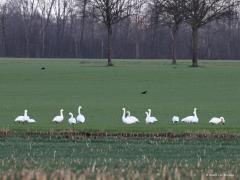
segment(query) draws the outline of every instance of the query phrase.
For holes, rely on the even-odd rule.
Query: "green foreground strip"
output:
[[[66,178],[70,176],[76,178],[81,177],[97,179],[95,177],[108,177],[108,179],[130,178],[133,179],[141,178],[146,179],[152,178],[159,179],[170,177],[173,179],[180,177],[184,179],[207,179],[209,175],[228,175],[228,178],[238,179],[240,174],[240,140],[158,140],[116,139],[108,138],[92,139],[88,139],[77,141],[72,141],[68,139],[60,138],[45,138],[37,137],[33,138],[29,137],[28,139],[10,137],[12,138],[0,138],[0,147],[1,151],[0,156],[0,177],[13,177],[17,178],[32,177],[32,179],[40,176],[45,177]]]
[[[12,132],[38,132],[61,131],[69,128],[81,132],[115,132],[120,133],[124,132],[131,133],[160,133],[164,132],[179,133],[189,132],[200,133],[228,133],[238,134],[240,131],[240,115],[239,111],[240,103],[240,62],[222,61],[200,61],[201,68],[189,68],[190,61],[179,61],[179,65],[173,67],[170,61],[156,61],[114,60],[115,67],[106,67],[106,62],[101,60],[61,60],[9,59],[0,61],[0,129],[6,129]],[[186,124],[182,124],[172,125],[171,120],[175,114],[181,118],[191,115],[194,107],[198,107],[199,124],[192,125]],[[82,112],[86,118],[86,123],[82,125],[78,124],[73,127],[69,127],[67,120],[71,111],[76,117],[78,104],[83,107]],[[126,107],[135,116],[139,118],[140,123],[128,126],[122,123],[122,107]],[[29,110],[29,115],[38,122],[34,124],[19,124],[13,121],[18,116],[23,114],[24,109]],[[151,114],[159,120],[155,125],[146,125],[144,112],[149,108],[153,109]],[[209,125],[209,119],[215,116],[223,116],[226,121],[226,125],[213,126]],[[62,124],[56,124],[52,123],[52,118],[58,114],[63,107],[65,120]],[[142,95],[143,90],[148,92]],[[41,69],[45,66],[45,70]]]

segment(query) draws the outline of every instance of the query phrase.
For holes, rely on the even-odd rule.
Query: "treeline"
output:
[[[108,0],[7,0],[1,3],[0,12],[0,56],[5,57],[39,57],[70,58],[107,58],[109,49],[108,44],[108,15],[104,16],[102,13],[101,1],[106,3]],[[165,3],[173,3],[173,1],[162,1],[158,0],[144,1],[140,0],[124,1],[128,6],[119,2],[124,0],[112,0],[119,3],[116,7],[119,10],[117,16],[112,18],[109,22],[117,20],[111,27],[112,58],[172,58],[173,54],[173,25],[174,21],[169,24],[168,18],[173,16],[167,7]],[[203,59],[240,59],[240,21],[236,12],[223,18],[217,18],[210,21],[199,28],[198,41],[199,57]],[[192,28],[186,18],[181,17],[179,25],[177,28],[175,54],[176,58],[192,58]],[[202,1],[200,0],[188,0],[191,1]],[[122,9],[118,8],[122,5]]]

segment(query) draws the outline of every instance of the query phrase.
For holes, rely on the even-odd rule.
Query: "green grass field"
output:
[[[0,137],[0,178],[5,179],[133,179],[211,179],[215,178],[230,179],[238,179],[240,172],[239,164],[240,160],[240,144],[238,139],[240,130],[239,118],[240,96],[240,62],[228,61],[200,61],[201,68],[189,68],[190,61],[180,61],[177,66],[171,65],[169,61],[145,60],[115,60],[115,67],[107,67],[104,60],[78,60],[0,59]],[[77,132],[94,132],[153,133],[170,132],[179,134],[184,133],[217,134],[231,134],[228,138],[219,139],[213,136],[198,138],[181,137],[175,138],[142,138],[108,137],[88,138],[65,136],[48,134],[49,132],[62,131],[72,134],[73,130]],[[194,106],[198,108],[199,124],[182,124],[172,125],[171,120],[173,115],[184,117],[192,114]],[[69,112],[73,112],[76,116],[78,104],[83,106],[83,112],[86,117],[86,123],[82,125],[78,124],[70,129],[67,121]],[[122,107],[125,107],[141,120],[140,124],[128,125],[122,124]],[[38,121],[34,124],[19,124],[14,122],[15,117],[22,114],[24,109],[28,109],[30,116]],[[148,108],[152,109],[153,113],[160,121],[153,125],[146,125],[144,113]],[[225,116],[226,125],[213,126],[209,125],[208,120],[214,116]],[[59,113],[60,108],[64,108],[65,121],[61,124],[52,124],[52,118]],[[145,96],[140,93],[146,90],[148,91]],[[46,136],[37,133],[46,132]],[[11,132],[7,136],[3,132]],[[40,70],[43,66],[46,70]]]
[[[201,68],[189,68],[190,61],[182,61],[176,66],[171,65],[169,61],[164,61],[150,60],[146,61],[126,60],[114,60],[115,67],[105,67],[105,61],[99,60],[47,60],[1,59],[0,62],[0,115],[0,128],[18,132],[60,130],[69,128],[67,121],[60,125],[56,125],[51,122],[53,117],[59,113],[60,108],[64,108],[65,119],[68,119],[68,112],[72,112],[76,115],[78,105],[83,105],[83,112],[86,117],[86,124],[74,126],[75,130],[90,131],[129,132],[212,132],[240,133],[240,113],[239,109],[240,105],[240,62],[226,61],[200,61]],[[184,124],[172,125],[171,120],[173,115],[184,117],[192,114],[194,106],[198,108],[199,124],[191,125]],[[137,116],[141,121],[141,123],[129,126],[123,125],[121,120],[122,112],[122,107],[129,109],[133,115]],[[22,114],[24,109],[28,109],[30,116],[37,120],[36,124],[21,125],[14,122],[15,117]],[[147,108],[152,108],[153,114],[160,120],[156,125],[145,125],[145,112]],[[211,126],[207,123],[212,116],[224,116],[227,123],[223,126]],[[145,96],[140,93],[145,90],[149,91]],[[41,67],[46,67],[46,70],[41,70]]]
[[[13,176],[17,179],[37,179],[41,174],[53,179],[64,179],[75,179],[72,177],[81,177],[87,179],[118,179],[122,178],[129,179],[200,179],[209,179],[208,175],[216,175],[214,179],[238,179],[240,172],[240,157],[239,153],[240,149],[240,145],[239,140],[193,140],[157,140],[125,139],[119,140],[106,138],[94,140],[89,139],[78,141],[72,141],[68,139],[30,137],[28,138],[0,138],[0,147],[1,151],[0,156],[0,176],[9,178]]]

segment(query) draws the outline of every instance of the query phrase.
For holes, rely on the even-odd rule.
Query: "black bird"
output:
[[[142,92],[140,93],[142,94],[147,94],[147,90]]]
[[[43,67],[40,69],[44,70],[47,68]]]

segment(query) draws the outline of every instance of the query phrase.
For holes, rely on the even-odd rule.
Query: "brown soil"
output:
[[[240,139],[240,134],[229,134],[225,133],[221,134],[213,133],[174,133],[170,132],[164,133],[121,133],[99,132],[82,132],[69,130],[63,131],[59,131],[39,132],[35,132],[17,133],[6,130],[0,130],[0,137],[12,137],[21,136],[19,137],[25,136],[29,137],[30,136],[47,137],[64,138],[76,140],[89,139],[105,138],[122,139],[130,138],[131,139],[167,139],[171,140],[172,139],[200,139],[198,140],[205,139],[219,139],[223,140]]]

